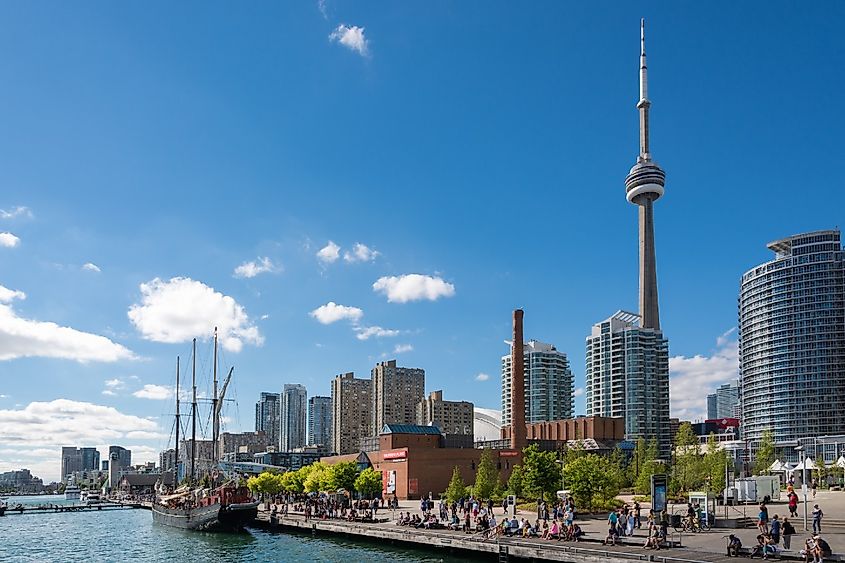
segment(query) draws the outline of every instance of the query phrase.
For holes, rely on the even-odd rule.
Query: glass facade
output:
[[[671,447],[671,439],[669,417],[669,385],[668,342],[660,330],[640,328],[640,315],[619,311],[610,318],[594,326],[592,333],[586,340],[586,416],[624,417],[626,439],[635,440],[641,437],[648,439],[656,438],[662,456],[668,459]]]
[[[557,350],[553,345],[532,340],[524,344],[525,414],[526,423],[560,420],[574,417],[574,378],[566,354]],[[502,426],[509,426],[511,419],[511,355],[502,356]]]
[[[767,248],[775,252],[775,259],[751,269],[742,276],[739,301],[740,366],[742,425],[744,435],[754,450],[764,430],[771,429],[776,442],[845,432],[845,296],[845,279],[843,275],[843,253],[838,229],[801,234],[770,243]]]

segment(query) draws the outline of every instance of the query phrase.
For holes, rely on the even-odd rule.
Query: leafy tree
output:
[[[754,470],[755,474],[761,474],[767,472],[769,468],[775,461],[775,449],[774,438],[771,430],[767,429],[763,431],[754,458],[755,459]]]
[[[618,443],[612,451],[608,459],[611,464],[615,467],[620,480],[619,485],[622,486],[629,486],[632,482],[632,477],[628,470],[628,465],[625,454],[622,451]]]
[[[619,474],[619,470],[610,459],[593,454],[587,454],[566,465],[563,470],[567,486],[575,500],[576,506],[588,508],[607,508],[619,493],[621,476]]]
[[[358,475],[357,463],[352,461],[333,464],[327,470],[326,489],[333,492],[339,489],[350,491],[355,487],[355,482]]]
[[[819,484],[826,483],[825,477],[827,476],[828,470],[824,458],[824,454],[817,456],[816,461],[816,465],[818,469],[818,480]]]
[[[445,493],[445,495],[449,503],[456,502],[465,495],[465,491],[466,487],[463,480],[458,466],[455,466],[452,477]]]
[[[675,465],[673,469],[673,477],[678,490],[682,492],[692,491],[702,483],[702,463],[699,438],[694,433],[690,423],[686,422],[681,424],[675,438]]]
[[[473,488],[475,496],[482,499],[486,499],[490,498],[495,488],[498,478],[498,471],[492,460],[491,450],[486,448],[482,452],[477,468],[475,483]]]
[[[524,479],[524,489],[527,494],[545,499],[546,493],[553,497],[561,482],[561,471],[557,463],[557,457],[555,451],[542,452],[535,443],[523,449]]]
[[[657,440],[653,438],[647,442],[642,438],[638,440],[637,449],[637,454],[639,467],[635,484],[635,491],[639,494],[650,494],[651,480],[651,476],[665,471],[664,465],[657,460],[659,454]],[[644,448],[639,448],[642,444]]]
[[[637,438],[633,459],[632,467],[635,480],[639,478],[641,469],[646,462],[647,464],[647,443],[644,437]]]
[[[365,496],[372,496],[382,491],[382,473],[370,467],[368,467],[358,474],[354,481],[353,486],[356,491]]]
[[[707,450],[704,456],[703,465],[705,477],[710,490],[717,493],[723,491],[726,485],[725,480],[725,471],[729,461],[728,453],[725,449],[719,447],[715,434],[711,433],[708,438],[707,446]]]
[[[288,471],[281,476],[281,482],[284,491],[292,493],[302,493],[304,490],[304,481],[298,471]]]
[[[311,468],[303,484],[305,492],[318,492],[327,490],[326,485],[329,477],[327,464],[320,462],[316,462],[308,466],[306,466]]]
[[[507,486],[508,492],[518,498],[523,497],[524,487],[524,469],[522,465],[515,465],[512,469],[510,477],[509,477]]]
[[[252,492],[260,494],[266,494],[273,495],[277,494],[283,490],[282,483],[282,476],[271,472],[265,471],[258,475],[259,476],[250,477],[247,482],[247,486]]]

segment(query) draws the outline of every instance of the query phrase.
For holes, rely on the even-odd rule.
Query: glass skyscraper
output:
[[[531,423],[567,419],[574,417],[574,380],[566,354],[557,350],[554,345],[531,340],[523,345],[524,371],[525,423]],[[502,356],[502,426],[511,425],[511,354]]]
[[[739,302],[739,318],[742,425],[744,435],[754,450],[764,430],[771,428],[775,441],[795,440],[804,437],[845,433],[845,288],[844,259],[839,230],[826,230],[796,235],[769,243],[767,247],[775,253],[775,258],[748,271],[741,278]]]

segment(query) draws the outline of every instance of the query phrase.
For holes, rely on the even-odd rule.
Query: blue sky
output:
[[[228,428],[250,430],[257,394],[302,382],[312,394],[328,394],[330,377],[349,370],[366,376],[374,363],[388,357],[427,371],[427,390],[499,408],[499,364],[514,307],[525,308],[526,337],[552,342],[569,355],[578,388],[584,384],[584,338],[592,325],[620,309],[637,308],[637,210],[624,199],[624,179],[637,154],[637,77],[640,17],[646,17],[654,157],[667,172],[666,194],[655,207],[662,326],[671,343],[674,415],[701,417],[706,393],[736,374],[736,300],[740,273],[770,257],[764,243],[782,236],[840,225],[842,203],[845,43],[840,28],[845,6],[835,3],[798,7],[793,3],[540,3],[526,7],[503,2],[325,3],[189,3],[7,3],[0,6],[0,234],[0,325],[0,471],[28,466],[47,479],[58,478],[58,446],[123,444],[150,460],[169,441],[171,402],[158,386],[172,386],[175,356],[188,357],[190,336],[208,336],[215,322],[226,328],[223,364],[236,366]],[[330,241],[339,247],[334,263],[317,257]],[[208,342],[199,346],[203,377],[208,378]]]

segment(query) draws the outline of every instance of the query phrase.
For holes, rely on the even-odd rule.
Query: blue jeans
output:
[[[814,534],[815,533],[821,533],[821,524],[820,519],[813,519],[813,523],[812,525]]]

